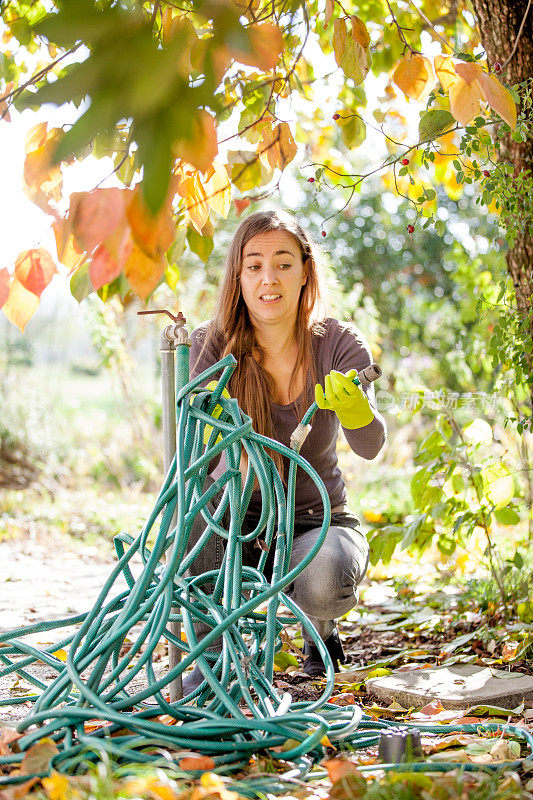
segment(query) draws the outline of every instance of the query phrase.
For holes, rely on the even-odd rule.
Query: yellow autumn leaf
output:
[[[67,651],[63,649],[56,650],[58,651],[53,652],[53,655],[61,661],[66,662],[68,655]]]
[[[126,216],[135,242],[147,255],[156,260],[168,250],[173,241],[175,233],[175,227],[172,216],[171,199],[171,192],[167,197],[163,205],[157,214],[153,215],[146,205],[141,190],[136,186],[126,202]]]
[[[422,100],[429,92],[434,82],[433,72],[431,62],[426,58],[417,54],[410,54],[400,60],[396,66],[393,75],[393,80],[409,99]]]
[[[231,187],[226,168],[219,162],[215,160],[212,165],[212,173],[204,185],[207,201],[211,207],[215,211],[224,218],[227,218],[231,205]]]
[[[482,96],[479,84],[476,80],[469,85],[463,78],[459,78],[451,87],[449,91],[450,101],[450,110],[454,118],[462,125],[466,125],[479,113],[479,106]]]
[[[124,274],[134,292],[142,299],[146,299],[156,287],[159,283],[164,269],[164,263],[162,259],[155,260],[149,256],[135,243],[133,243],[132,249],[124,265]]]
[[[516,128],[517,111],[515,102],[509,90],[501,84],[496,75],[492,75],[482,72],[479,82],[483,96],[486,101],[493,110],[497,112],[500,116],[512,129]]]
[[[452,60],[450,56],[437,55],[434,59],[434,65],[435,73],[445,92],[449,90],[452,85],[456,82],[458,77]]]
[[[62,129],[56,128],[47,129],[47,123],[39,123],[28,131],[25,147],[26,152],[23,176],[23,189],[28,198],[46,213],[52,214],[54,210],[50,204],[52,200],[57,202],[61,199],[62,183],[62,175],[60,165],[53,163],[53,156],[56,148],[64,133]]]
[[[297,148],[288,123],[284,122],[273,128],[268,125],[264,126],[262,130],[262,139],[258,151],[262,162],[268,164],[272,170],[278,166],[282,171],[288,163],[293,160],[297,152]]]
[[[184,208],[196,230],[200,233],[204,227],[209,215],[209,207],[205,190],[198,173],[196,171],[183,173],[178,185],[178,192],[184,199]]]
[[[55,239],[58,259],[71,273],[85,260],[86,255],[85,251],[80,250],[74,237],[71,231],[71,226],[65,220],[58,217],[52,224],[52,227]]]
[[[149,795],[155,796],[161,800],[174,800],[176,793],[170,784],[164,783],[158,775],[150,774],[145,776],[141,776],[125,781],[120,788],[121,792],[132,797],[145,797]]]
[[[486,495],[497,511],[507,506],[513,498],[515,493],[514,481],[509,469],[503,462],[499,464],[495,464],[483,471],[483,479]]]
[[[16,325],[23,332],[26,325],[37,309],[39,305],[39,299],[34,293],[29,291],[15,278],[11,282],[8,297],[3,306],[2,309],[9,321]]]
[[[67,777],[52,769],[50,776],[42,779],[42,784],[49,800],[66,800],[69,795],[69,781]]]
[[[362,46],[356,37],[361,37],[360,25],[352,23],[352,27],[349,33],[345,19],[339,18],[334,20],[333,45],[336,62],[341,68],[346,76],[354,81],[356,86],[363,82],[367,74],[370,67],[370,56],[369,49]]]
[[[217,138],[215,124],[213,117],[204,110],[198,110],[193,123],[193,129],[191,139],[181,139],[175,142],[173,146],[174,154],[186,162],[192,165],[203,172],[207,172],[218,152]]]

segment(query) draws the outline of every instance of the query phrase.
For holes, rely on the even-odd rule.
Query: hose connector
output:
[[[305,425],[299,423],[295,430],[292,433],[290,439],[290,448],[296,452],[299,452],[302,446],[310,432],[312,427],[310,423]]]

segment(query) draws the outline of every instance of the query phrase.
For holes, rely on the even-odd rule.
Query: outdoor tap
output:
[[[155,310],[138,311],[137,315],[160,314],[165,314],[171,318],[174,324],[166,326],[161,333],[160,346],[161,351],[168,349],[174,350],[177,346],[182,344],[190,346],[190,341],[188,331],[186,327],[186,319],[180,311],[175,315],[167,309],[153,309]]]

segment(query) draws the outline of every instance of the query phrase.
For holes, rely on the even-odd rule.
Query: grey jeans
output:
[[[330,526],[325,540],[317,555],[287,589],[286,593],[312,621],[322,639],[326,639],[334,629],[336,619],[344,615],[357,604],[357,586],[364,577],[368,565],[369,548],[366,538],[360,530],[357,518],[348,510],[332,513]],[[291,569],[298,564],[314,545],[320,533],[321,518],[295,518],[293,545],[290,562]],[[224,550],[224,541],[215,534],[194,561],[189,571],[193,576],[221,567]],[[243,546],[243,562],[253,567],[258,563],[259,551],[252,542]],[[189,542],[189,549],[197,542],[205,527],[204,519],[199,514],[193,524]],[[255,528],[256,520],[246,518],[246,526],[250,532]],[[215,509],[210,505],[211,513]]]

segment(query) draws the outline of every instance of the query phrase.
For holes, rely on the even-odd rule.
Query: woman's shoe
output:
[[[320,677],[326,675],[326,669],[322,658],[316,645],[305,641],[304,646],[304,653],[306,657],[302,668],[304,673],[310,677]],[[335,672],[339,672],[340,664],[345,662],[345,657],[337,628],[336,627],[324,642],[327,650],[332,660]]]

